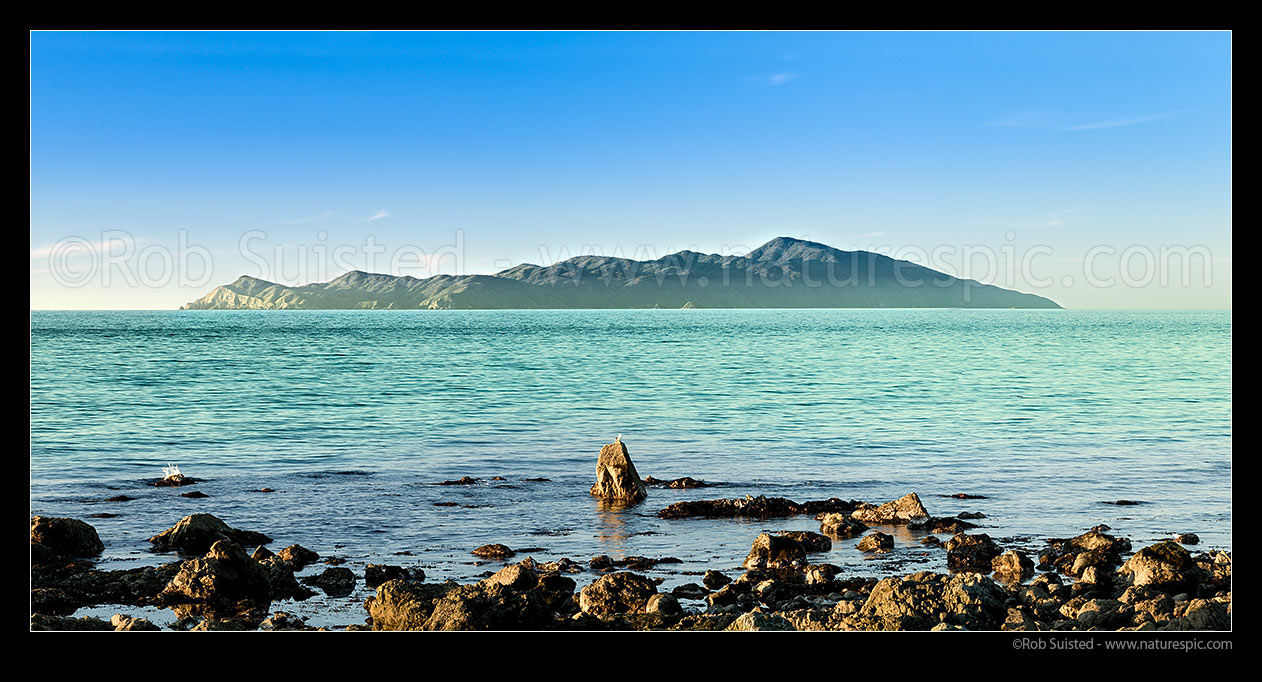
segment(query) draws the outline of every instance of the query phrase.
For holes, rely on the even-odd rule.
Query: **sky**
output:
[[[549,263],[586,252],[646,259],[686,249],[739,255],[777,236],[800,237],[842,248],[877,251],[969,278],[1050,297],[1069,308],[1231,308],[1231,34],[1226,32],[244,32],[33,32],[30,36],[30,226],[31,309],[173,309],[245,274],[291,285],[327,280],[354,268],[405,275],[492,273],[522,262]]]

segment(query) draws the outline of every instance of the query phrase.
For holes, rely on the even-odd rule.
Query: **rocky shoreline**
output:
[[[427,582],[425,572],[416,566],[369,564],[359,573],[327,557],[323,571],[304,571],[321,560],[319,553],[295,544],[273,552],[269,535],[236,528],[210,513],[192,514],[148,539],[154,551],[175,553],[177,559],[161,566],[101,571],[94,560],[106,547],[94,527],[76,518],[31,518],[31,630],[158,630],[151,620],[119,612],[110,619],[74,616],[78,610],[103,604],[168,609],[177,617],[170,630],[316,630],[285,607],[320,594],[346,599],[361,579],[373,593],[362,603],[362,619],[334,630],[812,630],[1191,631],[1231,629],[1231,554],[1223,551],[1191,552],[1197,536],[1189,533],[1133,551],[1130,539],[1110,534],[1106,525],[1072,537],[1046,538],[1040,551],[1028,552],[976,530],[977,513],[934,518],[915,492],[881,504],[835,498],[802,502],[762,496],[677,502],[654,512],[661,518],[780,519],[809,516],[820,524],[816,531],[750,531],[750,547],[739,572],[705,571],[696,581],[663,589],[663,579],[649,576],[658,566],[679,562],[671,557],[596,557],[535,561],[529,548],[512,549],[494,541],[466,551],[502,563],[499,569],[474,583]],[[884,578],[856,575],[816,558],[839,543],[864,553],[881,554],[906,541],[906,530],[923,531],[922,550],[943,553],[948,572],[919,572]],[[695,479],[640,479],[620,439],[602,449],[591,495],[617,504],[644,505],[650,487],[705,487]],[[930,533],[951,536],[944,542]]]

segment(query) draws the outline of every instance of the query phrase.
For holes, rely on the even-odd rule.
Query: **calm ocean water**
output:
[[[238,526],[346,559],[360,577],[365,561],[419,564],[434,578],[466,579],[499,565],[475,562],[468,550],[491,541],[535,549],[536,558],[645,555],[684,559],[649,573],[674,584],[698,580],[691,572],[713,567],[734,572],[760,529],[817,529],[811,518],[763,522],[658,520],[653,513],[675,500],[767,494],[802,500],[835,496],[881,502],[915,490],[935,516],[980,510],[990,535],[1036,550],[1042,537],[1072,535],[1101,522],[1141,544],[1179,532],[1196,532],[1208,548],[1231,546],[1231,318],[1229,312],[877,310],[683,310],[673,311],[377,311],[33,312],[31,316],[31,513],[85,518],[101,531],[109,568],[166,562],[173,557],[149,552],[145,539],[194,511],[209,511]],[[631,510],[602,510],[587,494],[599,448],[621,433],[642,476],[699,478],[723,484],[703,491],[651,490],[647,502]],[[901,535],[895,553],[865,558],[845,541],[817,560],[841,564],[853,575],[943,568],[942,556]],[[362,621],[363,583],[354,597],[283,606],[333,623]],[[206,483],[196,486],[211,497],[193,500],[145,485],[169,461]],[[466,487],[432,485],[464,475],[507,479]],[[988,496],[966,501],[936,497],[959,492]],[[121,493],[140,499],[122,504],[99,501]],[[1124,508],[1103,503],[1119,498],[1144,502]]]

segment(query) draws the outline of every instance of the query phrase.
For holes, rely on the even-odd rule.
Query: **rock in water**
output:
[[[76,519],[34,516],[30,523],[31,542],[41,544],[59,555],[70,557],[85,557],[98,555],[105,549],[96,530],[90,525]]]
[[[852,518],[868,524],[895,525],[907,524],[912,520],[930,516],[916,493],[910,493],[898,499],[878,506],[867,505],[855,510],[852,514]]]
[[[215,543],[221,540],[228,540],[239,545],[260,545],[270,543],[272,538],[257,532],[234,529],[215,516],[205,513],[198,513],[183,518],[173,527],[149,539],[157,551],[178,551],[190,554],[204,553]]]
[[[629,456],[626,446],[619,440],[603,447],[599,454],[597,466],[597,481],[590,490],[591,495],[607,500],[634,502],[642,501],[646,496],[646,488]]]

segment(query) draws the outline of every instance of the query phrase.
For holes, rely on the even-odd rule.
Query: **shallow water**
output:
[[[655,512],[673,501],[764,494],[800,500],[839,497],[880,503],[916,490],[934,515],[985,512],[984,530],[1005,544],[1038,548],[1044,537],[1072,535],[1101,522],[1141,545],[1174,533],[1197,532],[1204,548],[1231,548],[1231,321],[1229,312],[965,311],[965,310],[397,311],[32,312],[31,327],[31,514],[70,516],[92,522],[107,546],[103,568],[162,563],[174,557],[149,552],[146,539],[197,510],[216,514],[236,527],[262,531],[272,536],[274,549],[297,542],[326,556],[342,556],[361,578],[364,562],[423,565],[432,580],[469,579],[503,562],[479,562],[468,551],[498,541],[542,559],[669,555],[684,560],[648,572],[669,586],[699,580],[695,573],[711,567],[734,572],[760,529],[818,529],[812,518],[757,522],[656,519]],[[672,478],[686,475],[721,484],[701,490],[650,489],[649,500],[634,509],[605,510],[585,492],[594,478],[595,453],[620,433],[642,475]],[[896,552],[868,557],[841,541],[815,560],[841,564],[849,576],[945,569],[942,554],[896,534]],[[353,596],[273,607],[311,615],[320,625],[362,622],[363,582]],[[206,483],[180,490],[145,486],[169,460]],[[433,484],[469,475],[485,480],[474,487]],[[949,500],[938,495],[967,492],[987,500]],[[140,499],[108,504],[101,500],[121,493]],[[1136,507],[1103,504],[1120,498],[1144,502]],[[211,496],[205,499],[179,498],[194,488]],[[575,575],[581,585],[593,578],[591,571]]]

